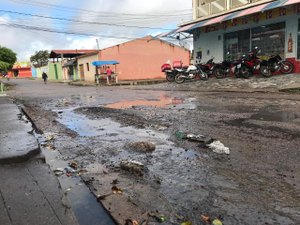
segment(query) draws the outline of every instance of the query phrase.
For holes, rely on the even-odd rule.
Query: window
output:
[[[228,33],[224,35],[224,59],[226,55],[228,51],[229,52],[233,59],[238,59],[244,54],[250,51],[250,29],[246,29],[246,30],[239,31]]]
[[[89,70],[89,63],[86,63],[86,66],[88,72]]]
[[[279,54],[284,59],[285,45],[285,22],[281,22],[283,23],[278,23],[274,24],[261,26],[257,27],[250,29],[228,33],[224,35],[224,59],[227,53],[229,52],[233,59],[238,59],[244,54],[248,53],[253,47],[257,46],[261,51],[259,54],[260,58],[267,58],[271,55],[275,54]],[[299,47],[300,41],[300,34],[298,34],[298,45]],[[300,48],[298,47],[298,58],[300,58]],[[300,24],[299,27],[300,32]]]
[[[258,56],[269,58],[267,57],[274,54],[279,54],[283,59],[284,57],[285,43],[285,23],[283,22],[279,23],[268,25],[256,27],[252,29],[252,47],[257,46],[261,51]]]

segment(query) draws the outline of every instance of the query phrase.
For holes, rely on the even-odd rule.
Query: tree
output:
[[[0,70],[3,71],[7,71],[11,69],[16,61],[17,61],[17,54],[12,51],[11,49],[4,47],[0,46]]]
[[[35,54],[30,57],[30,60],[34,66],[35,67],[40,67],[48,65],[49,57],[50,57],[50,53],[46,50],[41,50],[36,52],[35,53]]]

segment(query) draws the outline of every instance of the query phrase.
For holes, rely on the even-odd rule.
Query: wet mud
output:
[[[125,101],[121,98],[111,103],[101,103],[93,98],[74,97],[64,101],[57,99],[47,103],[33,104],[28,101],[23,102],[26,111],[38,129],[53,136],[53,148],[61,154],[63,160],[70,162],[75,160],[87,171],[80,175],[94,195],[119,224],[125,224],[127,219],[135,220],[142,224],[179,224],[189,221],[193,224],[208,224],[203,218],[219,219],[225,224],[237,225],[244,224],[266,224],[295,225],[300,223],[300,187],[299,144],[300,122],[299,117],[300,103],[298,98],[283,94],[272,95],[264,94],[203,93],[199,96],[174,92],[168,94],[169,98],[163,98],[164,104],[156,104],[162,97],[133,101]],[[218,154],[205,147],[198,142],[184,139],[177,135],[178,131],[207,137],[219,140],[230,149],[230,154]],[[155,145],[154,151],[141,151],[128,147],[132,142],[146,142]],[[134,166],[124,168],[124,162]],[[89,104],[81,99],[92,99]],[[146,96],[150,92],[144,91]]]

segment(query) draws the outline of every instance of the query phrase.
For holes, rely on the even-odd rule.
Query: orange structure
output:
[[[22,77],[20,78],[28,77],[32,77],[31,65],[30,62],[16,62],[13,67],[11,72],[10,76],[15,77]]]
[[[185,65],[189,65],[190,61],[190,51],[187,49],[162,40],[151,36],[147,36],[142,38],[137,39],[107,48],[101,50],[97,53],[85,55],[78,58],[78,65],[80,69],[81,79],[88,81],[94,81],[95,77],[95,66],[92,65],[92,62],[97,60],[104,61],[114,60],[120,63],[113,68],[113,72],[117,74],[119,81],[126,80],[134,80],[165,79],[165,74],[161,72],[161,66],[168,61],[173,62],[171,61],[180,60]]]

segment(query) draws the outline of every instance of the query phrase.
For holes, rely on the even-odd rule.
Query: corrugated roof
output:
[[[99,51],[95,49],[89,50],[82,50],[78,49],[76,50],[52,50],[50,54],[50,58],[61,58],[61,56],[62,54],[64,58],[72,58],[89,53],[95,52]]]

